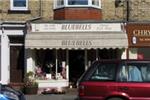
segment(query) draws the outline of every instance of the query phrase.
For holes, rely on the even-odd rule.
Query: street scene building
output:
[[[150,55],[148,54],[149,48],[149,42],[150,24],[149,22],[150,14],[149,10],[150,2],[149,0],[82,0],[24,0],[20,1],[16,0],[0,0],[0,23],[1,45],[1,70],[0,74],[1,78],[1,83],[6,84],[10,84],[13,86],[17,86],[21,87],[24,82],[24,78],[27,72],[34,72],[34,78],[38,84],[38,94],[52,89],[56,89],[60,90],[65,87],[75,87],[76,83],[79,78],[86,70],[90,66],[93,61],[103,59],[149,59]]]

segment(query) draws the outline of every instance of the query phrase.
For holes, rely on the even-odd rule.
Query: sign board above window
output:
[[[119,23],[83,23],[85,24],[81,23],[76,23],[72,24],[74,23],[58,24],[54,24],[44,23],[40,23],[38,24],[33,24],[31,25],[32,29],[32,32],[119,32],[123,30],[122,28],[123,24]]]
[[[136,23],[134,24],[127,24],[127,30],[129,42],[129,47],[149,47],[150,45],[150,24],[148,23],[143,24],[145,23]]]

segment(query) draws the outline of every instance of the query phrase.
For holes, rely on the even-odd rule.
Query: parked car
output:
[[[9,86],[0,84],[0,100],[25,100],[25,98],[24,94],[20,91],[18,91]]]
[[[92,65],[82,76],[79,80],[78,83],[78,95],[79,99],[84,100],[150,100],[150,61],[138,60],[104,60],[100,61],[95,61]]]

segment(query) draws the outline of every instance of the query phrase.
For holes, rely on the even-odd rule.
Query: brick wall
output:
[[[126,19],[127,15],[126,16],[127,12],[127,7],[126,0],[120,0],[123,2],[119,5],[121,6],[115,7],[114,3],[115,5],[115,0],[102,0],[102,10],[103,20],[119,20]],[[150,0],[129,0],[129,20],[140,21],[146,21],[148,20],[149,22],[150,16]]]
[[[133,20],[137,20],[141,21],[146,20],[150,21],[150,0],[130,0],[130,19]]]
[[[54,19],[57,20],[63,20],[61,19],[68,20],[101,20],[102,18],[101,10],[100,9],[90,8],[60,8],[62,9],[58,9],[54,11]]]
[[[125,16],[124,15],[124,7],[121,5],[117,7],[115,7],[115,0],[102,0],[102,10],[103,20],[123,20]]]
[[[41,0],[41,3],[40,0],[29,0],[29,6],[28,4],[29,9],[30,10],[21,12],[15,11],[11,11],[10,8],[10,0],[3,0],[1,1],[0,2],[0,20],[7,21],[23,21],[30,20],[35,18],[40,17],[46,20],[52,20],[53,18],[53,8],[52,10],[53,5],[53,1],[51,0]]]
[[[53,0],[29,0],[29,12],[22,12],[24,13],[16,12],[18,13],[9,11],[10,9],[10,0],[0,0],[0,20],[11,21],[20,21],[33,19],[39,17],[40,17],[44,20],[49,21],[49,20],[53,20],[53,16],[56,19],[61,19],[61,18],[56,17],[60,15],[63,17],[62,18],[62,19],[67,18],[71,17],[73,19],[77,18],[80,19],[86,19],[109,20],[121,20],[126,19],[126,0],[121,0],[123,1],[121,5],[119,7],[115,7],[115,0],[102,0],[102,9],[96,10],[98,9],[86,8],[88,9],[82,8],[74,9],[71,11],[67,9],[65,9],[64,15],[62,10],[56,10],[55,14],[57,15],[55,16],[54,15],[53,8]],[[129,11],[130,11],[129,15],[129,19],[132,20],[140,20],[138,21],[149,20],[150,18],[150,0],[129,0],[130,6]],[[67,13],[70,13],[70,12],[72,13],[67,15]],[[92,13],[91,11],[92,9]],[[60,11],[60,14],[59,13]],[[83,16],[80,16],[81,15]]]

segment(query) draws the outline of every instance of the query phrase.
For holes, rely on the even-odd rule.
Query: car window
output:
[[[148,63],[126,63],[128,64],[123,64],[120,66],[119,79],[120,81],[125,82],[150,82],[150,64]]]
[[[89,80],[102,81],[111,81],[115,80],[116,71],[116,67],[117,65],[113,63],[114,64],[110,63],[108,64],[101,64],[97,65],[97,67],[94,72],[91,76]]]

